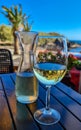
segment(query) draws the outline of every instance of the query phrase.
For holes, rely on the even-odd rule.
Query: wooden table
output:
[[[56,125],[47,126],[39,125],[34,119],[33,115],[36,110],[45,106],[45,87],[41,84],[39,84],[39,95],[38,99],[35,103],[29,104],[28,105],[19,103],[16,101],[15,92],[15,81],[16,75],[14,74],[4,74],[0,75],[0,130],[51,130],[81,130],[81,95],[73,90],[67,86],[61,83],[61,82],[56,85],[56,86],[51,88],[51,107],[52,107],[59,111],[61,115],[61,119],[60,119],[59,123],[55,124]]]

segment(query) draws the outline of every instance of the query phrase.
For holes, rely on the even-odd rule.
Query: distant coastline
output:
[[[81,55],[81,40],[69,40],[70,44],[69,48],[69,52],[80,53]]]
[[[71,40],[67,41],[69,42],[70,49],[71,48],[81,47],[81,40]]]

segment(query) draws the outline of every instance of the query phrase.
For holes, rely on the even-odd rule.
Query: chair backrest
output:
[[[11,52],[7,49],[0,49],[0,74],[7,73],[12,73],[13,71],[13,62]]]

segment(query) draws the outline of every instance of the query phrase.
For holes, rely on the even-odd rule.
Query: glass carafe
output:
[[[21,102],[22,103],[31,103],[35,101],[36,101],[36,100],[38,96],[38,83],[36,77],[35,77],[32,69],[34,60],[33,56],[34,44],[36,44],[38,35],[38,33],[34,32],[25,32],[21,31],[23,32],[15,32],[17,37],[18,37],[19,42],[20,46],[20,62],[18,68],[18,70],[16,76],[16,90],[15,90],[17,101]]]

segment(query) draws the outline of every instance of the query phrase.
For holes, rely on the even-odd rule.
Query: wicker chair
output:
[[[7,73],[12,73],[13,71],[13,62],[11,52],[7,49],[0,49],[0,74]]]

